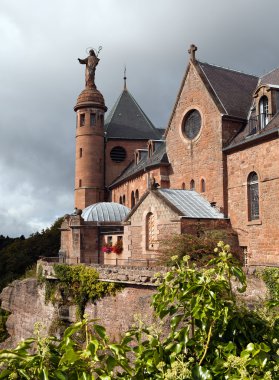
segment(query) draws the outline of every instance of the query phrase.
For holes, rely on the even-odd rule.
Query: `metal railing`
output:
[[[262,113],[258,115],[249,119],[248,123],[249,129],[249,135],[254,134],[260,131],[265,128],[265,126],[269,123],[273,116],[273,114],[270,114]]]
[[[148,268],[160,265],[157,259],[135,259],[127,258],[129,259],[111,258],[107,258],[107,257],[102,260],[98,261],[91,259],[93,260],[82,261],[78,258],[52,257],[40,257],[39,259],[45,262],[50,263],[63,263],[71,265],[82,264],[90,265],[93,264],[97,264],[107,266],[105,265],[112,266],[125,266],[144,267]]]

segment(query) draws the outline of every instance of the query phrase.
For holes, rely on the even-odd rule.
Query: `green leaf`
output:
[[[192,372],[193,380],[211,380],[212,378],[212,377],[209,370],[201,366],[197,365],[195,365],[192,370]]]
[[[106,336],[106,331],[104,327],[100,325],[96,325],[98,324],[94,325],[94,328],[95,330],[102,339],[104,339],[108,336]]]

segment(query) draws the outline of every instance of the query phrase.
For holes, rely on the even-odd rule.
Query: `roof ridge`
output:
[[[261,78],[258,75],[247,73],[239,70],[233,69],[219,65],[213,64],[206,62],[197,61],[197,63],[202,64],[204,64],[214,67],[229,71],[245,75],[250,76],[257,78]]]
[[[139,105],[131,93],[127,90],[126,91],[130,96],[134,102],[141,112],[143,116],[146,120],[148,123],[152,128],[153,129],[157,131],[157,129],[153,124]]]
[[[122,90],[121,94],[120,94],[110,111],[106,119],[105,120],[105,124],[109,124],[111,121],[117,107],[119,103],[124,91],[128,91],[126,90]]]
[[[228,112],[226,108],[218,95],[211,82],[205,72],[200,64],[201,62],[198,61],[197,63],[198,63],[201,70],[202,70],[203,74],[207,80],[210,85],[212,90],[220,103],[225,111],[227,115],[228,113]]]
[[[279,69],[279,67],[277,67],[271,70],[265,74],[259,77],[260,80],[264,77]]]

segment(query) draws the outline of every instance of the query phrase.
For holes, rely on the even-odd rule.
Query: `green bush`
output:
[[[0,379],[87,380],[110,380],[114,379],[139,380],[186,380],[235,379],[250,380],[264,380],[279,379],[279,318],[278,307],[268,308],[263,313],[264,304],[260,313],[238,305],[235,295],[232,291],[232,278],[239,283],[238,292],[244,292],[246,285],[246,279],[241,267],[237,265],[229,251],[229,247],[220,242],[215,250],[217,257],[210,261],[208,267],[197,270],[192,266],[188,255],[180,261],[173,257],[173,266],[166,275],[152,301],[155,312],[159,318],[169,324],[168,332],[163,334],[149,326],[140,325],[128,331],[119,343],[111,343],[103,327],[84,320],[66,329],[62,340],[52,337],[42,338],[38,335],[34,338],[21,342],[15,350],[0,350],[0,365],[2,369]],[[78,343],[73,337],[81,329],[85,330],[85,346]],[[63,270],[63,278],[68,282],[69,276]]]

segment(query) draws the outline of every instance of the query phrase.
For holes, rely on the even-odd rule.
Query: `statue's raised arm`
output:
[[[85,75],[86,87],[91,87],[95,88],[95,74],[96,66],[98,65],[99,59],[96,55],[93,49],[92,48],[89,52],[89,56],[87,58],[83,59],[78,58],[79,63],[82,64],[86,64],[86,70]]]

